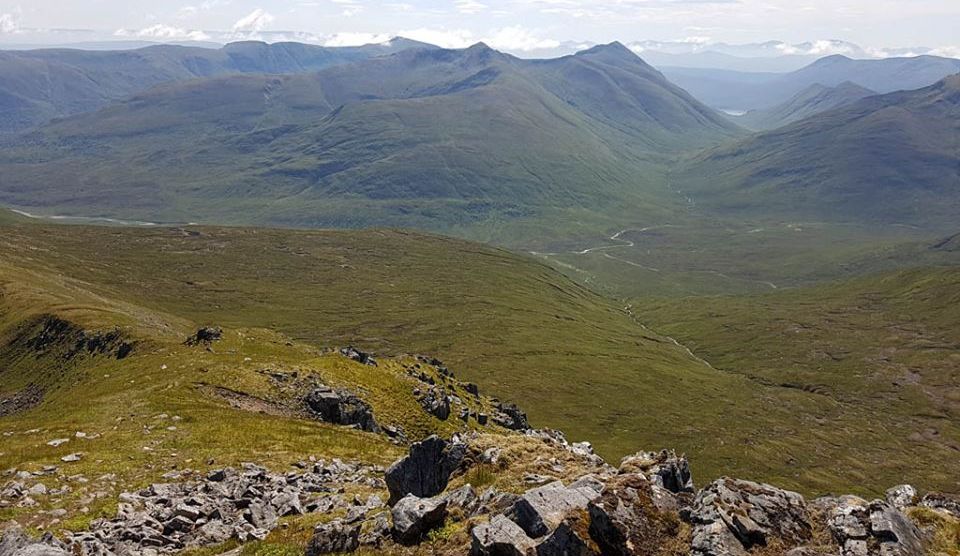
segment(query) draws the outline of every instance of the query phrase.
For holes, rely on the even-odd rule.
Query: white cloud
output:
[[[181,40],[200,41],[209,40],[210,36],[203,31],[186,29],[162,24],[157,24],[138,30],[119,29],[113,34],[118,37],[131,38],[138,38],[160,40]]]
[[[561,42],[556,40],[539,38],[530,31],[520,26],[504,27],[496,31],[488,37],[483,39],[490,46],[496,49],[511,51],[531,51],[541,49],[549,49],[561,47]]]
[[[253,33],[261,31],[268,25],[274,21],[274,16],[262,8],[258,8],[236,22],[233,26],[233,33]]]
[[[20,29],[19,20],[14,14],[6,13],[2,13],[0,16],[0,33],[9,34],[17,33]]]
[[[943,46],[933,49],[928,53],[932,55],[960,59],[960,46]]]
[[[469,14],[476,14],[486,10],[488,6],[476,0],[455,0],[455,5],[460,13]]]
[[[450,30],[440,29],[419,28],[410,30],[400,31],[398,35],[406,38],[431,44],[445,48],[465,48],[477,42],[476,37],[470,31],[462,29],[454,29]]]

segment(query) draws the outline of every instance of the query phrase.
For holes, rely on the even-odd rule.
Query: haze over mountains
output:
[[[625,200],[654,202],[656,166],[677,153],[743,134],[742,130],[671,83],[622,45],[617,43],[546,61],[522,61],[479,44],[464,50],[415,48],[393,55],[291,76],[230,76],[165,85],[95,112],[55,122],[7,140],[2,155],[1,199],[11,205],[171,220],[258,221],[315,225],[421,224],[437,229],[464,221],[537,212],[544,207],[594,208]]]
[[[906,224],[950,231],[956,226],[960,207],[960,75],[954,75],[924,89],[871,96],[772,131],[761,133],[727,146],[718,147],[703,154],[675,176],[688,193],[706,203],[738,213],[791,214],[816,219],[853,220],[870,223]]]

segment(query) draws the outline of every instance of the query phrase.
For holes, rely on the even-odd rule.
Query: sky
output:
[[[596,43],[652,40],[681,42],[693,45],[723,42],[736,44],[778,40],[794,43],[836,38],[871,48],[930,47],[948,55],[960,55],[960,0],[537,0],[270,0],[0,0],[0,44],[44,42],[115,39],[167,41],[206,40],[221,42],[236,39],[276,37],[270,32],[291,32],[289,38],[334,45],[380,42],[392,36],[404,36],[448,47],[462,47],[482,40],[499,49],[517,51],[548,49],[566,41]],[[85,34],[66,30],[92,30]]]

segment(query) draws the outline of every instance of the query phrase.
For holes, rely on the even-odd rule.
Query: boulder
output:
[[[476,511],[479,506],[480,500],[476,493],[471,485],[467,484],[457,489],[443,494],[441,499],[447,503],[448,511],[455,510],[459,510],[465,516],[471,515]]]
[[[886,501],[876,500],[869,503],[857,496],[846,496],[825,502],[828,509],[828,526],[834,538],[840,546],[843,556],[921,556],[924,552],[919,529],[899,510]]]
[[[786,547],[797,547],[812,536],[812,532],[805,501],[800,494],[748,481],[724,478],[712,483],[699,492],[690,511],[690,520],[694,527],[692,554],[700,556],[720,556],[741,554],[756,546],[766,546],[775,541]]]
[[[431,497],[440,494],[446,487],[452,474],[460,465],[466,454],[466,445],[457,441],[446,441],[436,436],[432,436],[411,446],[409,455],[392,464],[386,471],[385,478],[390,494],[388,503],[392,505],[408,494],[412,494],[419,497]]]
[[[326,554],[354,552],[360,547],[359,539],[361,528],[359,524],[349,525],[340,520],[335,520],[328,523],[317,525],[309,542],[305,554],[307,556],[317,556]]]
[[[892,487],[886,491],[885,496],[888,503],[899,510],[902,510],[909,506],[913,506],[917,495],[917,491],[913,486],[905,484]]]
[[[514,504],[511,512],[513,520],[524,530],[527,535],[534,538],[547,535],[561,523],[567,515],[578,510],[585,510],[592,500],[598,497],[599,493],[590,488],[566,488],[561,481],[557,481],[528,491]]]
[[[395,504],[391,510],[393,521],[393,531],[394,539],[401,544],[410,545],[418,542],[432,529],[442,525],[446,516],[447,502],[439,498],[424,499],[413,495],[407,495]]]
[[[526,414],[515,405],[509,404],[501,403],[497,405],[497,411],[492,418],[493,422],[498,425],[511,430],[524,431],[531,429]]]
[[[339,351],[341,355],[359,363],[370,366],[377,366],[377,363],[373,356],[368,353],[364,352],[353,347],[351,346],[345,348],[341,348]]]
[[[517,524],[501,514],[493,515],[489,522],[475,526],[471,531],[471,556],[527,556],[528,552],[534,548],[535,544]]]
[[[652,482],[674,493],[694,493],[695,489],[688,461],[685,457],[679,456],[673,451],[664,450],[660,452],[640,452],[622,459],[619,469],[620,473],[642,473]]]
[[[418,402],[425,411],[441,420],[447,420],[451,412],[450,400],[443,389],[432,386],[429,390],[418,397]]]
[[[680,521],[676,514],[658,511],[653,502],[653,486],[642,474],[624,474],[611,479],[605,487],[601,496],[589,504],[588,511],[590,517],[589,534],[604,555],[617,556],[630,556],[642,554],[654,554],[666,542],[679,534]]]
[[[330,423],[351,426],[370,432],[380,432],[380,428],[374,419],[372,407],[347,389],[335,389],[325,386],[320,386],[311,391],[306,397],[305,402],[310,411],[324,421]]]
[[[202,345],[208,345],[214,342],[222,339],[223,332],[221,328],[216,326],[209,326],[200,328],[186,340],[185,344],[193,346]]]

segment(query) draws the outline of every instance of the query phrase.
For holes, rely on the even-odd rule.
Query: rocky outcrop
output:
[[[223,331],[220,327],[214,326],[210,326],[200,328],[184,342],[186,345],[193,346],[203,345],[208,346],[217,341],[221,340],[223,335]]]
[[[829,528],[840,547],[842,556],[921,556],[924,552],[919,529],[908,519],[906,515],[886,501],[876,500],[869,502],[855,496],[846,496],[835,499],[820,499],[818,505],[827,510]]]
[[[672,451],[664,450],[658,452],[640,452],[622,459],[619,470],[620,473],[642,473],[653,483],[673,493],[694,493],[695,489],[688,460]]]
[[[315,527],[310,541],[305,552],[305,556],[318,556],[328,554],[334,554],[354,552],[361,546],[359,538],[361,529],[360,524],[348,524],[338,519]]]
[[[372,407],[363,400],[348,390],[344,389],[334,389],[324,385],[320,385],[308,393],[304,399],[305,404],[311,413],[326,422],[335,424],[355,427],[361,430],[377,433],[381,430],[374,417]]]
[[[377,362],[371,354],[361,351],[351,346],[345,348],[341,348],[339,351],[341,355],[353,361],[370,366],[377,366]]]
[[[71,556],[67,546],[53,537],[50,533],[46,533],[39,539],[32,539],[18,526],[11,526],[0,533],[0,556]]]
[[[416,390],[414,393],[417,398],[418,402],[425,411],[430,414],[441,420],[447,420],[451,412],[451,400],[444,390],[435,386],[432,386],[425,391]]]
[[[601,496],[589,505],[590,524],[589,529],[590,535],[599,547],[602,553],[613,556],[643,554],[654,554],[666,539],[674,537],[678,534],[680,521],[676,514],[660,511],[654,501],[654,486],[641,474],[624,474],[614,478],[605,487]]]
[[[233,539],[243,542],[265,538],[278,524],[281,517],[311,512],[328,512],[335,508],[353,506],[336,493],[346,484],[376,485],[383,484],[373,476],[375,469],[334,460],[330,463],[316,463],[310,471],[296,474],[275,474],[253,464],[245,464],[242,469],[223,469],[209,473],[204,479],[193,482],[154,484],[140,491],[121,494],[116,518],[110,520],[98,519],[93,521],[89,531],[70,535],[66,541],[83,554],[135,553],[144,555],[175,552],[185,548],[217,544]],[[329,530],[328,540],[331,545],[339,545],[343,539]],[[323,541],[317,541],[318,550],[327,544]]]
[[[392,505],[409,494],[424,498],[435,496],[443,492],[447,485],[451,476],[461,464],[466,453],[466,445],[456,439],[448,442],[434,435],[423,441],[413,444],[410,449],[409,455],[399,460],[388,468],[385,478],[390,494],[389,503]]]
[[[494,423],[500,426],[511,430],[524,431],[531,428],[527,419],[527,414],[514,404],[498,403],[497,410],[491,418]]]
[[[891,505],[899,510],[902,510],[909,506],[913,506],[917,495],[916,489],[912,486],[907,484],[903,484],[888,489],[885,494],[886,501]]]
[[[503,515],[497,514],[492,517],[489,522],[475,526],[471,531],[471,556],[525,556],[534,548],[535,544],[518,525]]]
[[[936,510],[946,513],[956,518],[960,519],[960,495],[935,492],[924,495],[919,504],[922,507],[930,508]]]
[[[569,488],[565,487],[562,482],[557,481],[528,491],[514,504],[511,518],[531,537],[540,537],[548,534],[560,524],[568,514],[581,510],[585,510],[592,500],[600,496],[594,489],[585,487]]]
[[[408,545],[415,544],[419,541],[432,529],[441,525],[446,517],[447,507],[447,501],[439,498],[425,499],[412,495],[407,495],[396,503],[391,510],[393,521],[393,534],[398,543]]]
[[[811,537],[812,529],[804,498],[799,494],[768,485],[735,479],[723,478],[712,483],[698,493],[691,510],[690,519],[693,526],[692,554],[698,556],[722,556],[746,554],[747,550],[757,546],[767,546],[775,541],[785,546],[799,546]]]

